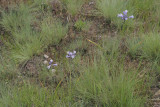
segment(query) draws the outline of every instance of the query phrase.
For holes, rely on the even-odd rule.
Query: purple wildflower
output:
[[[68,51],[66,57],[67,58],[73,58],[71,59],[75,58],[76,55],[76,51],[71,52],[69,51]]]
[[[132,16],[129,16],[129,18],[134,18],[133,14]]]
[[[119,17],[123,20],[125,21],[129,19],[127,18],[134,18],[134,16],[132,15],[128,17],[127,15],[128,11],[129,10],[125,10],[124,12],[123,10],[123,14],[121,13],[116,16]]]
[[[51,65],[47,66],[47,69],[50,69],[51,67]]]
[[[126,11],[123,11],[123,14],[127,16],[128,10],[124,10]]]
[[[76,54],[76,51],[73,51],[74,54]]]
[[[58,66],[58,64],[53,64],[53,66]]]
[[[66,55],[66,58],[70,58],[70,56],[68,55]]]
[[[54,62],[53,59],[48,60],[50,61],[45,60],[44,63],[45,64],[47,64],[47,68],[48,70],[52,69],[57,66],[59,65],[55,63],[52,62]]]
[[[50,66],[53,62],[52,58],[49,63]]]

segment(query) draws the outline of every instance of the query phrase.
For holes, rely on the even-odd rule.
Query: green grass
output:
[[[0,93],[2,94],[0,101],[0,105],[3,106],[7,106],[18,107],[23,106],[21,107],[28,106],[34,106],[38,107],[37,106],[41,107],[48,106],[52,106],[56,105],[53,103],[55,103],[54,94],[51,90],[47,90],[46,88],[41,88],[35,85],[32,85],[25,83],[24,86],[17,88],[19,87],[6,87],[5,85],[1,85],[1,89]]]
[[[130,68],[126,71],[125,66],[124,60],[125,56],[121,56],[119,60],[120,53],[118,52],[119,46],[118,38],[111,38],[113,39],[107,38],[109,39],[104,40],[102,47],[103,48],[107,51],[107,54],[103,52],[103,54],[101,51],[97,52],[97,56],[95,56],[92,65],[86,66],[83,72],[80,77],[81,78],[77,80],[76,85],[76,93],[75,93],[82,102],[85,102],[86,106],[92,106],[92,104],[96,106],[100,106],[119,107],[125,107],[123,106],[132,107],[139,107],[144,106],[145,100],[145,94],[143,97],[139,97],[140,91],[138,90],[145,91],[145,88],[142,89],[143,85],[143,78],[138,78],[138,68],[136,69]]]
[[[139,58],[143,58],[148,60],[159,61],[160,57],[159,55],[160,53],[159,45],[160,47],[159,39],[160,41],[160,35],[157,33],[148,33],[150,34],[146,34],[140,37],[136,37],[132,39],[128,40],[128,44],[129,54],[133,56],[134,57],[138,56]]]
[[[62,0],[63,2],[66,6],[68,13],[73,16],[77,15],[80,11],[82,7],[82,5],[83,5],[85,1],[83,0]]]
[[[92,105],[98,106],[121,107],[125,106],[132,107],[139,107],[144,105],[145,97],[145,96],[141,97],[139,96],[140,92],[146,89],[142,89],[143,83],[143,79],[138,78],[138,74],[137,70],[132,69],[126,70],[124,68],[123,60],[121,60],[121,65],[117,60],[117,56],[113,57],[112,60],[110,60],[106,61],[106,58],[102,53],[100,57],[99,54],[95,60],[94,60],[92,65],[85,63],[88,65],[82,65],[80,66],[84,69],[80,69],[81,75],[81,76],[74,79],[73,77],[69,77],[65,91],[57,85],[55,89],[54,90],[54,94],[51,90],[44,87],[40,87],[36,85],[26,83],[25,80],[22,85],[18,86],[11,87],[7,85],[7,87],[2,85],[0,93],[3,95],[0,99],[0,105],[3,106],[10,106],[12,105],[13,107],[20,106],[42,106],[40,107],[46,106],[61,105],[61,106],[65,105],[66,106],[71,105],[76,106],[74,105],[80,106],[78,105],[87,106],[94,106]],[[74,66],[80,61],[75,59],[75,61],[69,63],[68,68],[69,66],[68,71],[70,71],[70,73],[74,74],[77,72],[72,72],[76,70],[77,69],[70,66]],[[45,71],[42,71],[48,73],[44,70]],[[45,77],[44,73],[43,74]]]
[[[77,30],[79,31],[84,30],[82,31],[87,31],[89,27],[89,22],[83,21],[80,19],[74,23],[76,24],[74,25]]]
[[[9,5],[7,9],[1,8],[0,13],[0,81],[0,106],[5,107],[53,107],[71,107],[69,106],[78,107],[143,107],[148,106],[153,93],[151,91],[153,86],[157,84],[159,76],[160,64],[160,46],[159,21],[160,23],[159,0],[86,0],[60,0],[61,10],[55,10],[56,6],[53,8],[54,2],[45,0],[28,0],[27,2],[13,5]],[[128,16],[134,15],[134,19],[130,19],[125,22],[116,16],[124,11],[128,9]],[[53,69],[57,70],[52,73],[52,69],[48,70],[46,65],[42,62],[46,60],[48,61],[52,58],[52,60],[59,65]],[[77,52],[75,58],[73,59],[66,58],[67,51],[75,51]],[[88,11],[90,15],[81,13],[82,7],[87,13]],[[44,54],[50,55],[48,59],[43,58]]]
[[[150,31],[155,30],[155,31],[160,27],[156,25],[157,21],[159,24],[159,14],[158,9],[159,11],[159,5],[158,7],[159,1],[157,0],[151,0],[153,1],[147,0],[128,0],[127,8],[132,11],[135,16],[137,20],[137,22],[142,23],[144,23],[138,26],[141,27],[143,25],[143,28],[140,29],[142,29],[146,31]]]
[[[117,63],[117,61],[110,62],[108,63],[105,58],[103,58],[99,60],[101,61],[95,61],[93,65],[94,66],[87,67],[82,75],[80,79],[76,84],[77,84],[76,91],[77,89],[76,95],[77,93],[78,98],[84,100],[83,102],[86,102],[86,105],[88,102],[88,105],[92,105],[91,101],[95,103],[94,105],[100,106],[119,107],[125,107],[123,106],[132,107],[140,107],[144,106],[145,97],[139,97],[139,95],[138,90],[142,90],[140,86],[142,85],[141,79],[140,81],[137,77],[137,73],[136,70],[131,70],[125,71],[124,66],[125,65]],[[136,91],[137,89],[137,93]]]
[[[15,80],[13,79],[17,78],[18,74],[18,70],[19,71],[16,67],[16,65],[12,59],[7,56],[7,53],[3,52],[1,52],[0,57],[0,80],[4,81],[8,81],[7,82],[11,80]]]
[[[111,24],[115,24],[117,26],[124,32],[131,33],[128,31],[132,31],[132,33],[135,29],[141,32],[142,31],[150,31],[150,29],[153,29],[157,31],[159,27],[156,23],[157,21],[159,24],[159,11],[158,13],[159,8],[158,3],[159,5],[159,1],[155,0],[125,0],[96,0],[96,7],[97,7],[100,14],[110,21]],[[127,21],[126,21],[124,25],[123,22],[120,18],[117,18],[117,16],[118,14],[123,12],[124,10],[128,10],[128,15],[134,15],[135,18],[133,20]],[[123,30],[121,27],[123,24]]]
[[[6,31],[10,32],[10,36],[7,41],[11,41],[9,43],[7,42],[8,47],[10,47],[11,51],[11,56],[18,62],[16,63],[21,63],[27,61],[35,55],[37,55],[39,54],[52,43],[57,44],[66,34],[67,30],[67,26],[63,26],[61,22],[55,19],[52,19],[50,13],[46,14],[47,16],[41,21],[40,22],[37,18],[36,20],[36,12],[38,12],[33,10],[35,10],[39,8],[40,7],[33,8],[33,9],[28,6],[21,4],[21,5],[16,8],[18,9],[14,8],[12,9],[8,12],[3,11],[2,14],[2,19],[0,23],[4,28]],[[33,29],[33,26],[37,26],[39,28],[37,29]],[[37,22],[40,24],[34,25],[32,24]]]
[[[98,0],[96,1],[97,7],[103,16],[110,19],[115,19],[117,17],[117,13],[124,11],[122,10],[125,9],[126,5],[125,7],[125,3],[124,0]]]

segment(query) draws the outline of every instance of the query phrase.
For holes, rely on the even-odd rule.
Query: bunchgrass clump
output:
[[[151,10],[152,12],[152,16],[154,14],[153,11],[153,9],[156,9],[158,7],[154,4],[156,4],[157,0],[128,0],[127,7],[127,8],[131,9],[134,13],[134,16],[135,14],[137,18],[140,18],[144,20],[147,18],[149,18],[151,16],[152,17],[150,14]]]
[[[2,85],[1,83],[0,88],[1,89],[0,94],[2,95],[0,99],[0,106],[11,106],[16,107],[21,106],[25,107],[23,106],[37,106],[41,107],[48,106],[55,106],[56,102],[54,101],[56,101],[55,96],[53,92],[54,91],[49,90],[46,88],[42,88],[38,86],[31,84],[33,85],[26,83],[24,83],[24,85],[20,87],[19,88],[15,86],[13,87],[14,86],[9,87],[9,86],[4,84]]]
[[[158,9],[159,11],[159,5],[158,7],[159,1],[157,0],[128,0],[127,2],[127,6],[126,8],[130,10],[135,17],[136,21],[135,24],[136,22],[135,26],[136,24],[140,31],[141,30],[145,30],[145,32],[156,30],[160,29],[159,28],[159,25],[158,27],[157,22],[159,22],[159,13]]]
[[[87,24],[85,21],[79,20],[77,21],[76,21],[75,25],[74,25],[77,30],[82,30]]]
[[[127,45],[129,50],[129,54],[135,57],[143,58],[149,60],[159,61],[160,59],[160,47],[159,49],[160,45],[159,41],[160,39],[160,35],[157,33],[148,33],[150,34],[145,34],[141,37],[139,37],[133,38],[128,41],[128,45]]]
[[[0,23],[4,28],[6,31],[10,32],[8,39],[9,42],[7,44],[9,48],[10,46],[11,51],[11,55],[13,58],[17,63],[21,63],[26,61],[30,59],[34,55],[40,54],[46,47],[52,43],[55,44],[59,43],[60,40],[66,35],[67,31],[67,26],[63,26],[61,22],[55,19],[53,19],[51,15],[47,14],[48,16],[41,21],[39,21],[36,17],[36,12],[38,11],[33,11],[39,9],[39,6],[34,8],[33,9],[26,5],[22,4],[21,4],[16,8],[12,8],[7,12],[3,11],[2,14],[2,19]],[[34,25],[33,23],[35,23],[37,22],[41,23],[39,24]],[[37,26],[37,29],[34,28],[34,26]]]
[[[90,26],[90,22],[84,21],[80,19],[76,21],[74,25],[74,28],[75,26],[76,30],[81,31],[88,31],[88,30]]]
[[[43,19],[41,26],[41,34],[40,34],[43,41],[43,44],[47,46],[52,43],[52,44],[57,45],[61,40],[61,38],[62,40],[64,36],[65,37],[67,33],[68,27],[67,25],[63,25],[61,21],[57,19],[53,19],[51,15],[48,15],[49,17]]]
[[[71,14],[73,16],[77,15],[79,13],[81,9],[83,4],[84,4],[85,0],[61,0],[65,3],[68,13]]]
[[[7,82],[11,80],[15,80],[13,79],[17,78],[19,71],[17,68],[16,64],[14,62],[8,55],[7,51],[4,51],[4,49],[1,50],[0,48],[0,80],[3,81],[7,81]]]
[[[123,0],[96,0],[96,5],[101,14],[106,18],[110,20],[115,20],[116,16],[117,18],[117,13],[118,13],[122,11],[122,9],[125,9],[126,5],[125,1]]]
[[[121,63],[122,64],[118,63],[117,59],[112,59],[112,61],[107,61],[108,58],[103,56],[101,58],[97,57],[99,58],[93,62],[93,65],[87,67],[81,75],[80,79],[76,83],[76,94],[80,101],[85,102],[86,106],[89,105],[91,106],[93,104],[90,102],[94,102],[94,105],[99,106],[119,107],[125,107],[123,106],[130,107],[137,107],[144,106],[145,98],[146,97],[140,97],[139,94],[140,94],[138,90],[143,90],[141,86],[143,82],[140,81],[143,81],[139,78],[137,78],[137,70],[134,70],[130,69],[129,71],[124,69],[124,65],[122,60],[121,59]]]

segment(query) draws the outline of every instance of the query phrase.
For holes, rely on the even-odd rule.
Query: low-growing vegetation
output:
[[[159,32],[160,14],[160,0],[14,0],[16,1],[8,0],[9,1],[2,0],[0,3],[0,84],[0,106],[3,107],[78,107],[149,107],[160,107],[160,84],[159,86],[160,78],[160,36]]]

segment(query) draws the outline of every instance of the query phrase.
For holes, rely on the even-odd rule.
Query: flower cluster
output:
[[[53,67],[58,66],[58,64],[53,64],[53,60],[52,59],[49,61],[49,65],[46,67],[49,69]]]
[[[55,72],[56,70],[54,68],[59,65],[57,63],[53,63],[53,59],[49,58],[49,56],[45,54],[44,57],[45,59],[44,64],[48,65],[47,68],[49,71],[52,67],[52,71]],[[48,60],[49,60],[49,61],[48,62]]]
[[[71,52],[69,51],[68,51],[66,57],[67,58],[73,58],[71,59],[75,58],[76,55],[76,51]]]
[[[128,11],[129,10],[125,10],[125,12],[124,10],[122,15],[122,13],[118,14],[117,18],[118,17],[119,17],[123,20],[126,21],[124,20],[128,20],[128,18],[132,18],[133,20],[134,16],[132,15],[128,17],[127,15]]]

